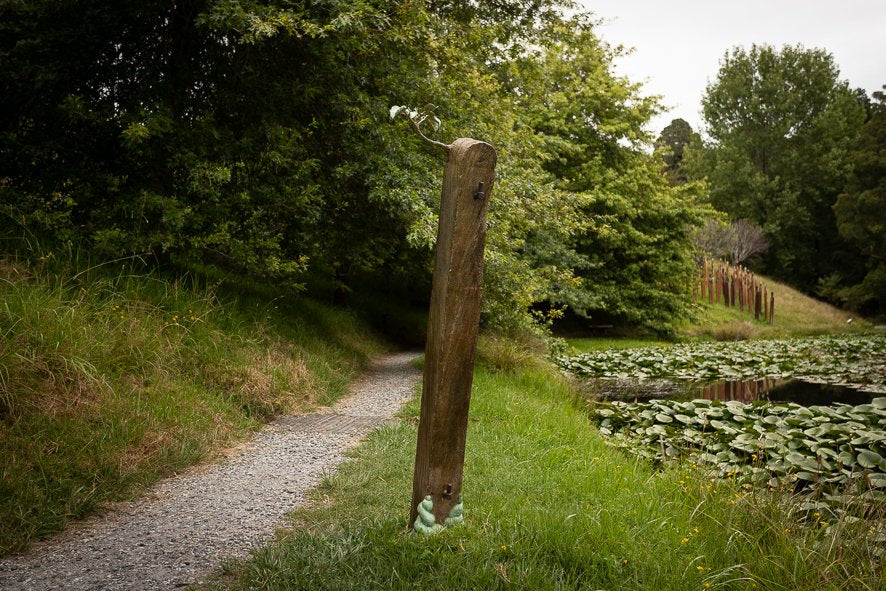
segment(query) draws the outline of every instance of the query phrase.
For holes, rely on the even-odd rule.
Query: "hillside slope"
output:
[[[722,340],[752,338],[778,338],[870,330],[873,326],[863,319],[806,295],[787,285],[762,276],[757,276],[775,296],[775,309],[774,322],[770,325],[762,320],[754,320],[752,313],[742,312],[735,308],[727,308],[722,304],[699,302],[697,318],[691,323],[687,323],[680,332],[684,337]]]
[[[50,260],[28,264],[12,259],[0,259],[0,546],[0,555],[25,548],[30,542],[63,528],[69,521],[99,509],[103,503],[135,495],[152,482],[205,459],[240,440],[274,416],[332,402],[346,392],[348,383],[382,345],[353,314],[305,299],[201,285],[191,279],[150,276],[131,269],[75,271]]]

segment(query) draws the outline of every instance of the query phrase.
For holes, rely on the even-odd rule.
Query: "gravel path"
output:
[[[336,405],[319,413],[285,417],[265,427],[241,452],[221,463],[162,481],[152,488],[144,499],[85,522],[21,555],[0,559],[0,589],[38,591],[53,589],[100,590],[156,590],[177,588],[199,581],[227,558],[247,557],[249,550],[270,540],[275,529],[285,524],[285,515],[305,500],[307,491],[344,459],[343,455],[374,427],[388,421],[413,392],[421,373],[408,363],[417,353],[400,353],[377,360],[366,375],[353,385],[351,394]]]

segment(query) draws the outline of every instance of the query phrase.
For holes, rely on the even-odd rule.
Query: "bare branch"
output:
[[[768,250],[770,244],[768,240],[765,236],[761,227],[747,220],[742,219],[732,223],[729,228],[730,232],[730,248],[734,265],[738,264],[755,254],[762,253]]]
[[[770,244],[761,227],[751,221],[741,219],[726,226],[714,220],[708,220],[705,225],[697,230],[695,234],[695,241],[701,252],[713,257],[721,257],[730,256],[733,264],[739,264],[755,254],[762,253],[769,249]]]
[[[419,124],[416,120],[409,116],[407,118],[411,124],[414,131],[426,142],[434,146],[441,148],[448,155],[451,149],[450,145],[445,144],[441,142],[428,138],[421,130]]]

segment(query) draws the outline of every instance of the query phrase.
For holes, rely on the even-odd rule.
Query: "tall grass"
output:
[[[697,318],[690,324],[685,325],[680,332],[683,337],[722,340],[742,340],[756,338],[785,338],[799,336],[812,336],[824,334],[870,330],[871,324],[858,316],[841,310],[804,294],[786,285],[764,277],[759,277],[775,295],[775,310],[774,321],[771,325],[762,320],[757,321],[747,311],[741,312],[737,308],[727,308],[722,304],[711,304],[705,301],[699,301]]]
[[[495,369],[480,368],[476,373],[468,435],[464,491],[466,523],[428,538],[407,532],[418,403],[409,404],[401,424],[378,429],[343,468],[314,493],[314,504],[293,514],[293,527],[245,563],[229,565],[226,575],[207,588],[280,590],[367,589],[610,589],[614,590],[775,589],[779,590],[882,589],[886,579],[883,562],[876,559],[864,528],[829,530],[823,524],[801,522],[779,498],[746,490],[732,481],[716,482],[690,463],[659,471],[606,445],[580,409],[570,401],[572,390],[558,374],[536,362],[520,365],[521,350],[512,362],[501,361],[507,352],[493,341],[494,352],[484,351],[480,358],[498,360]]]
[[[134,494],[147,484],[205,458],[245,436],[272,416],[330,402],[345,393],[349,381],[380,345],[353,315],[300,298],[282,297],[272,300],[205,284],[190,277],[170,278],[147,274],[135,264],[87,267],[79,263],[59,263],[46,255],[31,262],[10,258],[0,260],[0,555],[22,549],[31,541],[61,529],[68,521],[96,510],[102,503]]]

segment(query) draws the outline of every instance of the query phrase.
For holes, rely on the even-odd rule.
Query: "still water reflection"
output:
[[[703,399],[726,401],[732,400],[748,403],[756,401],[791,402],[807,406],[840,403],[855,405],[868,403],[879,394],[865,393],[850,387],[809,382],[801,379],[762,379],[714,382],[710,383],[686,382],[656,379],[652,380],[617,379],[613,380],[591,380],[584,395],[597,399],[646,401],[655,398],[682,400]]]
[[[815,383],[794,379],[790,380],[758,379],[759,380],[723,381],[696,386],[695,398],[726,401],[733,400],[747,403],[759,400],[765,400],[777,402],[792,402],[806,406],[839,403],[856,405],[870,402],[873,396],[849,387]]]

